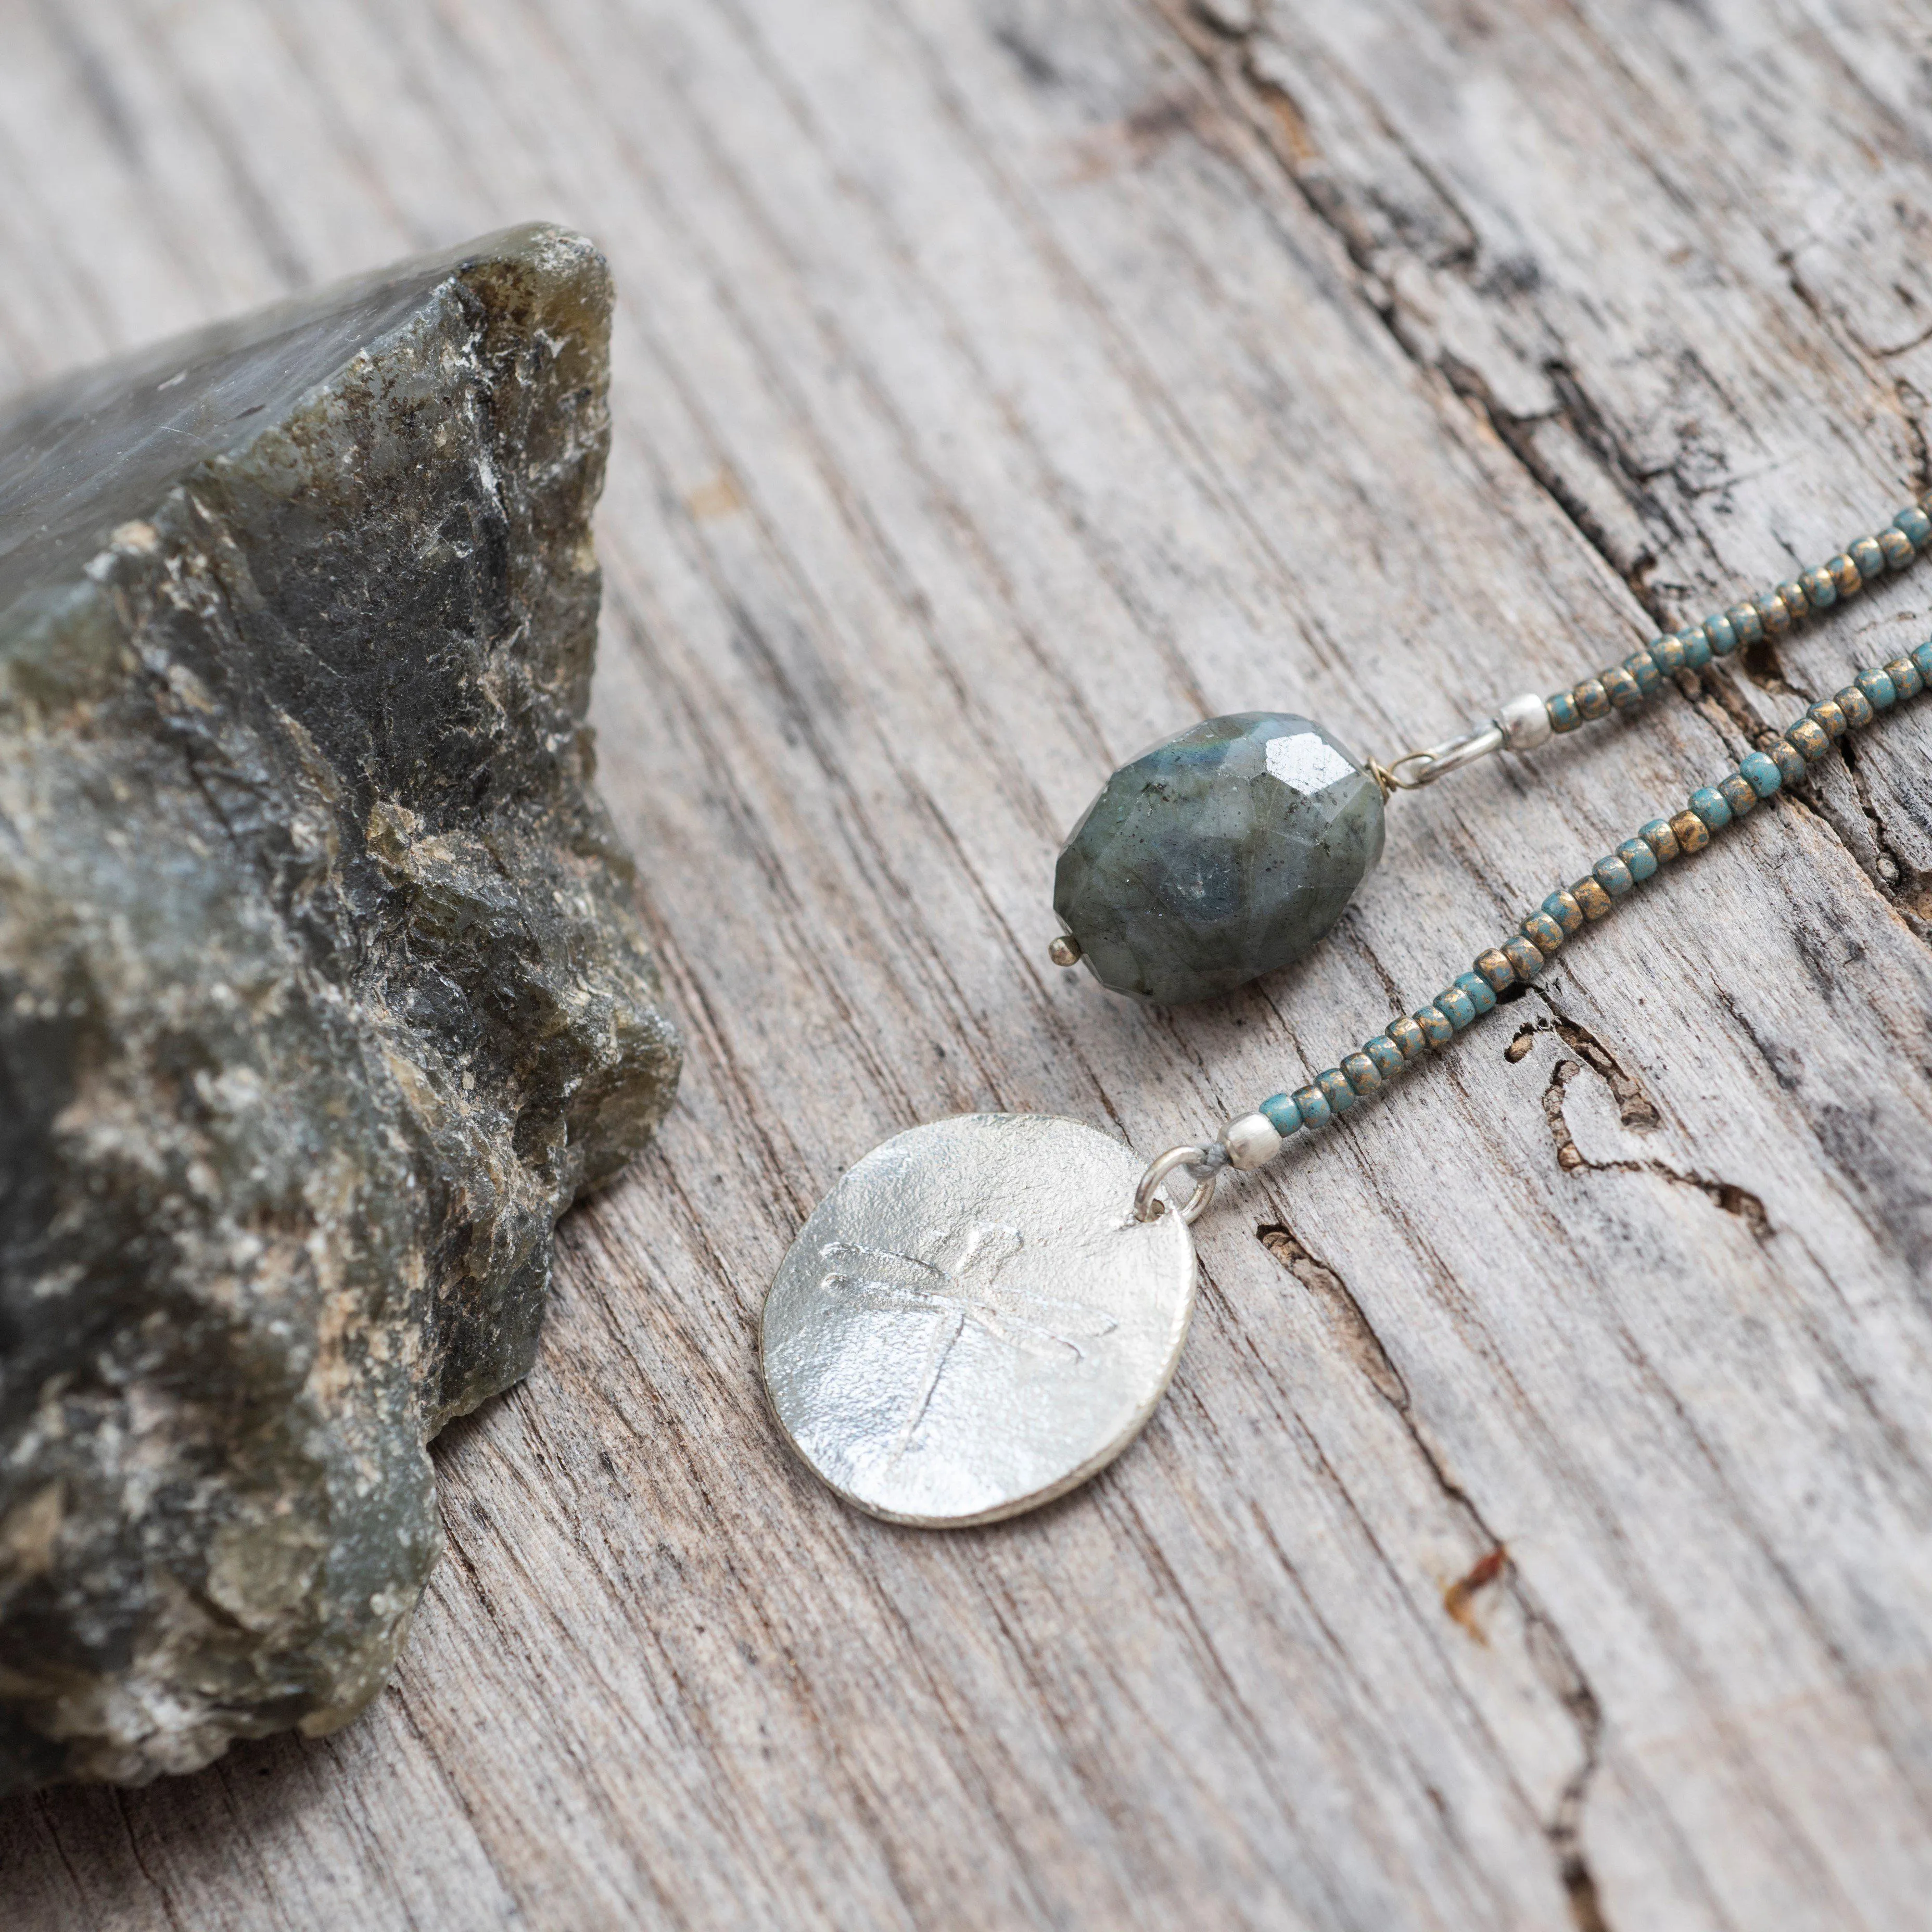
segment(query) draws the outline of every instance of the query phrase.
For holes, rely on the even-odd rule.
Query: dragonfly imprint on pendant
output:
[[[931,1240],[932,1258],[884,1251],[835,1240],[824,1250],[824,1259],[833,1264],[821,1278],[821,1287],[832,1293],[860,1299],[882,1312],[920,1312],[938,1316],[928,1352],[892,1453],[894,1462],[910,1446],[956,1346],[970,1325],[999,1343],[1040,1359],[1084,1360],[1080,1341],[1105,1336],[1118,1325],[1112,1317],[1074,1301],[1054,1299],[1000,1286],[999,1272],[1024,1246],[1024,1237],[1015,1228],[982,1222],[968,1228],[940,1230]]]
[[[1192,1306],[1196,1269],[1191,1238],[1178,1214],[1143,1222],[1132,1212],[1142,1163],[1112,1138],[1075,1122],[1043,1117],[976,1114],[914,1128],[877,1147],[835,1184],[799,1233],[767,1295],[760,1334],[762,1369],[774,1416],[806,1464],[844,1498],[888,1520],[939,1527],[989,1522],[1060,1496],[1118,1456],[1153,1410],[1177,1361]]]

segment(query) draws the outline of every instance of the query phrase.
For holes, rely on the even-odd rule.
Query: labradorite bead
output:
[[[1544,964],[1544,955],[1529,939],[1519,935],[1508,940],[1502,950],[1514,969],[1517,979],[1526,985],[1539,976]]]
[[[1432,1003],[1417,1010],[1413,1017],[1421,1029],[1427,1043],[1432,1046],[1440,1046],[1452,1038],[1456,1029],[1449,1017],[1438,1003]]]
[[[1316,1084],[1334,1114],[1345,1112],[1354,1104],[1357,1095],[1346,1075],[1337,1068],[1330,1068],[1317,1076]]]
[[[1690,809],[1713,832],[1728,824],[1734,814],[1729,802],[1716,788],[1704,787],[1693,794],[1689,802]]]
[[[1567,690],[1551,695],[1544,700],[1553,733],[1564,733],[1576,729],[1582,721],[1573,693]]]
[[[1472,1023],[1478,1012],[1468,993],[1459,984],[1453,984],[1437,994],[1433,1003],[1437,1010],[1448,1021],[1453,1030],[1459,1031]]]
[[[1384,1084],[1381,1071],[1366,1053],[1359,1051],[1344,1057],[1340,1069],[1356,1096],[1366,1096],[1378,1090]]]
[[[1333,1110],[1318,1084],[1311,1084],[1296,1091],[1292,1096],[1304,1124],[1312,1130],[1322,1126],[1331,1120]]]
[[[1285,1137],[1300,1129],[1303,1124],[1300,1112],[1292,1095],[1280,1093],[1264,1101],[1259,1110],[1278,1132]]]
[[[1647,842],[1640,836],[1620,843],[1615,855],[1624,863],[1633,880],[1639,884],[1652,876],[1658,869],[1658,860]]]
[[[1647,646],[1648,654],[1661,674],[1672,676],[1684,665],[1684,646],[1676,636],[1666,635],[1653,638]]]
[[[1599,859],[1593,866],[1593,875],[1598,885],[1612,898],[1621,897],[1632,890],[1635,882],[1629,866],[1619,856],[1610,855]]]
[[[1156,745],[1114,774],[1070,837],[1056,868],[1054,907],[1103,986],[1164,1004],[1183,1004],[1224,993],[1301,957],[1329,930],[1383,850],[1383,799],[1374,778],[1320,726],[1296,716],[1252,712],[1207,720]]]
[[[1547,896],[1542,903],[1541,910],[1556,921],[1566,935],[1575,934],[1584,923],[1586,916],[1572,893],[1565,889],[1559,889]]]
[[[1670,820],[1660,819],[1648,822],[1640,828],[1638,836],[1648,847],[1657,862],[1667,863],[1678,856],[1679,848]]]
[[[1775,760],[1762,752],[1754,751],[1741,760],[1738,772],[1748,782],[1758,798],[1768,797],[1782,788],[1784,776]]]
[[[1708,825],[1694,811],[1687,809],[1674,815],[1670,821],[1671,830],[1677,841],[1680,853],[1687,855],[1701,850],[1709,844],[1712,835]]]
[[[1917,696],[1924,688],[1924,679],[1910,658],[1902,658],[1887,662],[1883,668],[1894,685],[1897,699],[1902,701]]]
[[[1399,1071],[1404,1063],[1405,1056],[1388,1034],[1381,1034],[1364,1042],[1362,1051],[1384,1078]]]
[[[1496,992],[1484,978],[1475,972],[1458,975],[1454,983],[1454,988],[1462,992],[1468,1000],[1473,1010],[1472,1017],[1480,1016],[1493,1010],[1496,1004]]]
[[[1787,787],[1796,783],[1805,773],[1806,761],[1802,754],[1786,740],[1780,740],[1773,744],[1767,754],[1778,767],[1781,785]]]
[[[1430,1042],[1418,1018],[1404,1015],[1391,1022],[1388,1029],[1388,1035],[1406,1061],[1415,1060],[1427,1050]]]

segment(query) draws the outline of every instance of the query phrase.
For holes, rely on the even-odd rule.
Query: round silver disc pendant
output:
[[[1046,1503],[1100,1471],[1132,1441],[1166,1389],[1184,1344],[1195,1299],[1196,1267],[1191,1233],[1177,1211],[1140,1223],[1130,1210],[1143,1164],[1113,1138],[1077,1122],[1043,1116],[972,1114],[914,1128],[879,1145],[843,1177],[813,1214],[785,1257],[764,1304],[760,1342],[764,1377],[776,1416],[802,1459],[836,1492],[868,1513],[896,1522],[936,1528],[989,1522]]]

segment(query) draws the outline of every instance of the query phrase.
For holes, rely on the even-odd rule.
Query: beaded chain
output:
[[[1908,654],[1864,671],[1834,697],[1810,706],[1768,749],[1750,752],[1729,775],[1692,793],[1684,809],[1645,824],[1570,886],[1552,892],[1500,946],[1484,951],[1448,988],[1295,1091],[1276,1094],[1228,1125],[1211,1148],[1175,1149],[1150,1168],[1136,1201],[1143,1219],[1160,1211],[1152,1197],[1166,1174],[1184,1164],[1198,1184],[1183,1213],[1190,1220],[1204,1207],[1221,1168],[1252,1170],[1275,1158],[1293,1132],[1321,1127],[1384,1086],[1402,1068],[1448,1041],[1498,1004],[1499,993],[1534,980],[1557,951],[1586,924],[1600,920],[1662,866],[1708,846],[1714,836],[1798,779],[1844,736],[1932,685],[1932,639]],[[1498,733],[1523,748],[1615,710],[1640,706],[1669,673],[1696,669],[1854,594],[1878,575],[1904,568],[1932,543],[1932,494],[1875,537],[1861,538],[1822,565],[1687,630],[1659,638],[1613,667],[1543,700],[1543,718],[1525,716],[1534,700],[1514,701]]]

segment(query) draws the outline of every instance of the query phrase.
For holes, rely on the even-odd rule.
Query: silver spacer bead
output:
[[[1054,964],[1064,968],[1070,968],[1077,964],[1082,956],[1082,948],[1072,934],[1064,933],[1055,937],[1048,944],[1048,956]]]
[[[1220,1137],[1231,1166],[1244,1172],[1258,1168],[1273,1160],[1281,1150],[1284,1139],[1264,1114],[1256,1112],[1232,1121]]]
[[[1496,722],[1500,726],[1510,748],[1520,752],[1532,748],[1548,741],[1553,732],[1545,698],[1533,692],[1527,692],[1511,698],[1498,712]]]

